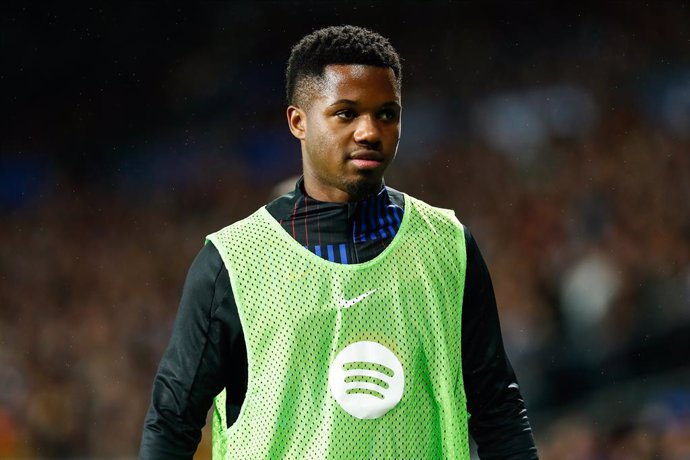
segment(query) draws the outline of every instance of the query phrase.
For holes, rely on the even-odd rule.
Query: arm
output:
[[[229,369],[232,365],[231,346],[241,334],[236,308],[227,308],[229,303],[234,307],[234,302],[226,269],[215,247],[209,243],[199,252],[188,273],[171,339],[159,366],[153,385],[151,404],[145,420],[139,459],[192,459],[201,438],[201,430],[205,423],[207,413],[213,399],[228,382]]]
[[[474,239],[465,227],[465,235],[467,254],[467,270],[463,304],[462,327],[462,354],[463,376],[469,414],[469,431],[477,444],[480,457],[485,460],[496,459],[537,459],[537,453],[525,407],[514,372],[504,350],[495,298],[490,275]]]

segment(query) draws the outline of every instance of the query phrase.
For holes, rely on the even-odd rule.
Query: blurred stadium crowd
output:
[[[506,348],[518,375],[543,459],[690,459],[690,37],[688,4],[667,2],[655,7],[610,7],[580,14],[574,10],[553,18],[553,11],[478,11],[439,5],[415,16],[412,2],[393,11],[396,21],[377,29],[389,36],[404,58],[403,140],[386,183],[438,206],[453,208],[477,239],[491,272],[498,301]],[[331,6],[317,25],[303,17],[284,32],[284,9],[244,5],[217,9],[212,26],[180,55],[171,56],[165,79],[150,85],[155,95],[129,103],[146,107],[165,101],[165,125],[133,115],[138,125],[111,141],[92,120],[83,136],[87,147],[74,148],[64,133],[78,117],[62,121],[42,145],[20,114],[8,124],[18,132],[3,134],[0,162],[0,458],[106,458],[135,456],[155,369],[169,337],[186,270],[209,233],[246,215],[276,195],[279,183],[299,172],[298,144],[290,138],[282,118],[281,75],[291,42],[320,25],[343,22],[374,26],[383,7],[360,7],[363,16]],[[3,43],[9,40],[8,23],[17,30],[48,19],[8,10],[3,17]],[[100,82],[84,88],[89,97],[71,107],[86,118],[104,102],[95,96]],[[241,24],[248,18],[265,27],[263,42],[254,44],[251,26]],[[210,13],[178,13],[192,30]],[[153,28],[153,11],[144,10],[141,21]],[[188,29],[172,45],[193,42]],[[133,53],[143,61],[152,56],[139,48]],[[96,11],[73,21],[96,20]],[[208,453],[207,432],[199,455]],[[244,38],[247,50],[238,50],[237,40]],[[124,123],[112,113],[106,122]],[[279,39],[270,51],[260,47]],[[126,88],[106,100],[113,103]]]

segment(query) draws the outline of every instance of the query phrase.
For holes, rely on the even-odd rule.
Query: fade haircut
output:
[[[360,27],[347,25],[329,27],[317,30],[304,37],[292,48],[286,71],[286,98],[287,104],[304,105],[308,103],[312,91],[319,88],[325,67],[330,64],[360,64],[391,68],[395,74],[397,91],[401,90],[401,68],[400,57],[387,39],[376,32]]]

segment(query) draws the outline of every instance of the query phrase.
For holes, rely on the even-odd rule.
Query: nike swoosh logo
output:
[[[350,300],[349,300],[342,298],[339,301],[339,306],[342,308],[347,308],[351,307],[357,303],[361,301],[376,291],[378,289],[374,289],[366,293],[362,294],[357,297]]]

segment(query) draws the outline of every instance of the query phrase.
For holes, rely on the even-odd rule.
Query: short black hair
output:
[[[398,91],[401,85],[401,65],[399,55],[387,39],[379,34],[365,28],[349,25],[342,25],[319,29],[304,37],[292,48],[286,70],[286,100],[288,104],[294,104],[296,99],[300,99],[302,84],[311,77],[316,78],[322,77],[325,67],[330,64],[360,64],[391,68],[395,74]]]

